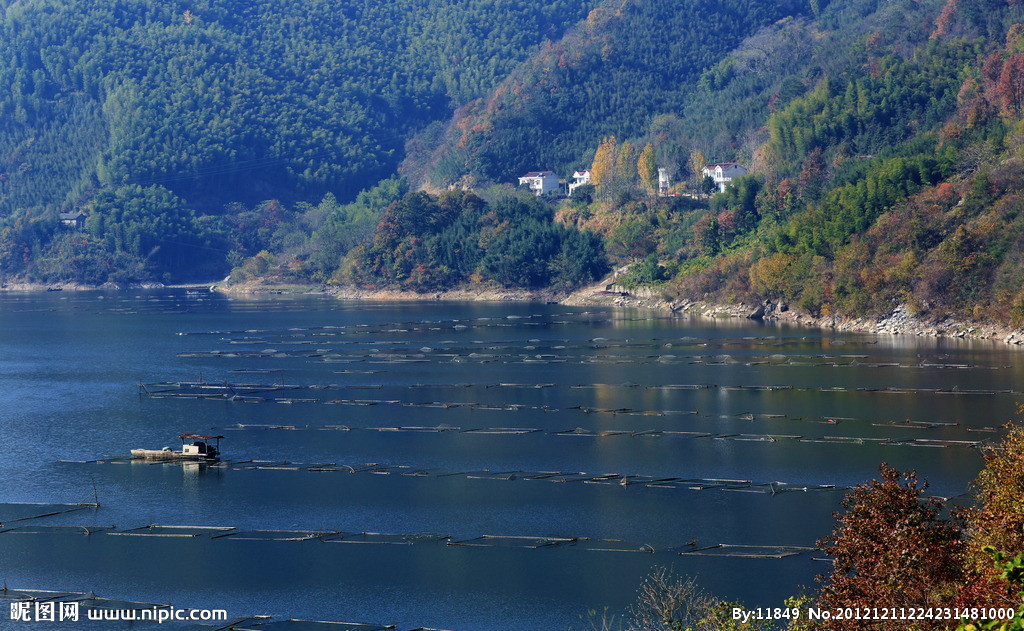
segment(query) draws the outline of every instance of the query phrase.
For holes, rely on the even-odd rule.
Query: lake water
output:
[[[104,293],[0,294],[0,522],[0,579],[13,588],[88,591],[112,598],[289,618],[354,621],[459,630],[583,628],[587,610],[625,611],[644,576],[659,565],[696,578],[710,593],[755,607],[777,606],[830,567],[808,548],[830,531],[843,489],[869,479],[882,461],[927,477],[936,496],[962,497],[982,464],[974,443],[998,438],[997,428],[1015,415],[1023,369],[1020,351],[985,342],[822,332],[746,322],[695,320],[652,312],[526,304],[438,303],[346,303],[322,296],[243,298],[165,290]],[[222,434],[223,463],[216,467],[127,462],[129,448],[175,446],[180,432]],[[101,507],[14,522],[27,503],[93,502]],[[158,537],[153,525],[234,528],[190,536]],[[41,526],[53,525],[106,527],[90,537]],[[319,539],[262,531],[326,531]]]

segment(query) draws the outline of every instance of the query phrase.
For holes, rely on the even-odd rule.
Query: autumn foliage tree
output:
[[[990,546],[1011,557],[1024,554],[1024,428],[1009,425],[1007,436],[999,445],[985,451],[986,465],[974,482],[977,505],[969,512],[968,531],[970,543],[968,553],[974,569],[981,573],[981,583],[993,603],[1006,604],[1006,599],[1011,597],[1012,591],[1008,582],[991,571],[992,565],[989,556],[980,550],[985,546]]]
[[[636,189],[640,175],[638,170],[642,161],[637,149],[627,140],[618,145],[615,136],[605,137],[597,148],[591,170],[591,183],[595,185],[598,193],[605,197],[612,197],[624,193],[629,193]],[[657,176],[656,167],[653,167],[653,147],[646,159],[650,161],[654,170],[655,186]]]
[[[954,15],[957,9],[957,0],[948,0],[936,21],[936,26],[931,38],[935,38],[945,36],[950,30]]]
[[[591,168],[591,183],[600,191],[611,185],[615,178],[616,174],[616,165],[618,157],[618,145],[615,136],[611,136],[602,140],[597,149]]]
[[[998,448],[989,450],[985,452],[986,465],[975,482],[980,507],[972,516],[972,535],[980,545],[996,545],[1004,552],[1013,555],[1024,553],[1024,428],[1010,425],[1008,434]]]
[[[703,178],[702,171],[707,166],[707,162],[706,158],[702,152],[698,150],[693,150],[690,155],[689,162],[689,166],[694,179],[694,183],[696,184]]]
[[[880,467],[881,478],[855,487],[840,504],[845,512],[836,514],[837,522],[832,535],[819,542],[820,546],[834,558],[833,571],[819,592],[822,607],[948,607],[953,605],[964,574],[962,558],[963,536],[959,523],[941,517],[942,502],[922,495],[928,484],[918,482],[915,472],[901,472],[883,463]],[[829,621],[831,631],[908,629],[907,621],[853,620],[834,620]],[[920,620],[915,629],[941,629],[947,626],[948,621]]]
[[[1013,116],[1020,116],[1024,110],[1024,53],[1012,54],[1004,63],[997,84],[997,92],[1003,111],[1007,114]]]
[[[617,158],[616,172],[620,185],[625,188],[629,188],[635,186],[638,175],[638,155],[634,146],[628,141],[624,141],[620,147]]]
[[[653,196],[657,192],[658,186],[658,171],[654,149],[651,143],[648,143],[641,152],[638,160],[637,169],[641,183],[648,194]]]

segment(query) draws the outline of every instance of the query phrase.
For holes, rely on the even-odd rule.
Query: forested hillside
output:
[[[621,283],[659,285],[668,297],[794,305],[815,315],[881,315],[901,304],[918,313],[1020,324],[1024,321],[1024,219],[1019,219],[1024,133],[1024,5],[1016,0],[723,0],[719,2],[620,0],[535,5],[515,0],[396,0],[386,3],[294,1],[274,3],[118,3],[104,6],[25,0],[2,4],[0,75],[13,88],[0,97],[0,272],[4,279],[96,283],[207,278],[235,268],[235,278],[263,277],[432,291],[465,284],[568,288],[593,279],[609,265],[635,264]],[[554,169],[562,177],[590,167],[595,181],[568,200],[535,201],[502,189],[527,170]],[[742,163],[751,172],[712,197],[700,168],[723,160]],[[83,212],[82,227],[61,225],[59,211]],[[670,196],[657,195],[659,168],[671,178]],[[453,186],[476,191],[426,195]]]
[[[590,18],[585,26],[538,54],[491,95],[456,115],[422,175],[431,182],[484,182],[506,167],[505,179],[528,167],[513,155],[535,160],[529,168],[591,168],[595,184],[559,208],[559,221],[603,235],[608,253],[619,263],[637,262],[620,284],[661,284],[665,296],[721,302],[770,302],[820,315],[862,316],[887,314],[899,305],[935,321],[950,317],[1020,326],[1024,321],[1024,227],[1019,216],[1024,135],[1024,6],[1013,0],[931,0],[886,2],[851,0],[812,4],[804,16],[786,17],[753,33],[688,82],[681,81],[670,104],[636,84],[636,96],[604,83],[616,75],[608,71],[566,81],[584,51],[602,50],[601,63],[619,63],[624,72],[642,65],[651,48],[610,46],[623,31],[643,32],[657,49],[660,34],[629,5],[603,22]],[[733,160],[746,164],[751,173],[704,202],[700,168],[711,162]],[[656,167],[669,171],[682,200],[654,195]],[[601,105],[606,100],[632,99],[629,116],[609,117]],[[569,108],[555,106],[582,84],[591,91]],[[573,135],[592,124],[607,125],[600,133]]]
[[[405,166],[410,176],[442,187],[466,177],[468,182],[509,181],[525,172],[541,168],[566,173],[585,165],[588,150],[592,151],[595,141],[605,135],[638,136],[645,132],[654,115],[683,112],[698,88],[702,74],[748,37],[783,18],[811,14],[811,5],[805,0],[723,0],[710,3],[698,0],[664,3],[642,0],[615,0],[594,9],[580,26],[560,41],[547,44],[542,51],[520,67],[492,93],[461,108],[446,130],[430,129],[434,135],[423,151],[411,154]],[[717,131],[730,136],[736,132],[711,119]],[[707,103],[714,110],[723,104]]]
[[[490,89],[546,40],[555,39],[586,15],[592,3],[557,0],[540,5],[522,0],[391,0],[383,2],[305,0],[241,2],[233,0],[109,2],[26,0],[0,3],[0,81],[11,88],[0,95],[0,223],[0,264],[4,275],[101,283],[107,275],[80,275],[67,266],[64,254],[87,257],[96,272],[126,254],[155,276],[198,276],[223,263],[235,237],[218,220],[185,227],[190,236],[150,234],[149,238],[204,247],[193,251],[206,265],[196,271],[146,260],[153,245],[122,248],[97,229],[68,241],[57,227],[58,210],[92,210],[97,193],[109,192],[117,200],[149,206],[148,197],[174,197],[197,217],[236,215],[240,204],[250,209],[271,198],[288,205],[303,201],[317,202],[328,192],[345,201],[396,171],[408,135]],[[42,269],[35,263],[48,257],[58,263]],[[115,217],[104,214],[100,223],[107,227]],[[144,229],[134,224],[123,227],[129,232]],[[110,256],[96,262],[97,251]],[[94,214],[107,207],[100,200]]]
[[[687,237],[685,246],[670,256],[681,258],[684,270],[669,286],[670,294],[716,300],[765,300],[797,307],[816,315],[866,316],[886,314],[898,305],[937,321],[949,316],[1019,326],[1024,320],[1023,224],[1018,212],[1024,199],[1020,184],[1024,93],[1020,89],[1024,56],[1024,17],[1019,3],[994,0],[967,3],[950,0],[916,8],[924,26],[914,37],[886,43],[884,31],[869,32],[853,54],[863,63],[843,74],[826,74],[806,93],[795,98],[768,118],[766,139],[753,156],[754,173],[714,200]]]
[[[314,0],[283,2],[135,2],[93,3],[28,0],[6,6],[0,31],[0,78],[12,89],[1,97],[4,183],[0,203],[2,210],[74,201],[74,194],[95,185],[160,184],[189,201],[256,201],[269,197],[300,199],[330,191],[347,197],[393,172],[407,132],[447,114],[451,108],[488,90],[541,42],[555,37],[587,13],[587,3],[552,2],[541,6],[516,0],[498,2],[418,0],[337,3]]]

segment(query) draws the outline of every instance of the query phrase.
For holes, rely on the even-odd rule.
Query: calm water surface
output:
[[[710,592],[754,606],[776,606],[829,567],[809,552],[776,559],[678,553],[715,545],[813,547],[831,528],[841,489],[871,478],[881,462],[918,470],[938,496],[961,497],[981,465],[975,442],[996,439],[998,427],[1015,415],[1023,369],[1019,351],[982,342],[831,333],[754,324],[671,318],[653,312],[522,304],[346,303],[323,297],[230,298],[180,292],[0,294],[0,498],[3,504],[101,502],[98,508],[15,522],[19,506],[1,506],[0,531],[0,580],[19,588],[89,591],[115,598],[296,618],[357,621],[463,630],[584,628],[579,617],[592,609],[625,610],[646,573],[661,564],[696,577]],[[107,526],[123,531],[152,524],[264,530],[301,530],[444,535],[449,539],[404,545],[198,537],[120,536],[25,532],[26,525]],[[180,432],[223,434],[224,466],[212,468],[126,462],[129,448],[175,445]],[[235,384],[226,398],[186,398],[166,383]],[[539,548],[510,547],[527,539],[479,539],[485,535],[578,540]],[[585,481],[554,474],[619,474]],[[456,546],[448,540],[500,545]]]

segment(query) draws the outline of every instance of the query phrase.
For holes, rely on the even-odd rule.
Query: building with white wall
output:
[[[721,192],[724,192],[727,184],[735,178],[748,174],[748,169],[737,163],[718,163],[706,166],[701,173],[706,177],[711,177]]]
[[[550,194],[559,190],[559,181],[558,176],[551,171],[537,171],[530,172],[519,178],[519,184],[527,186],[537,197]]]

